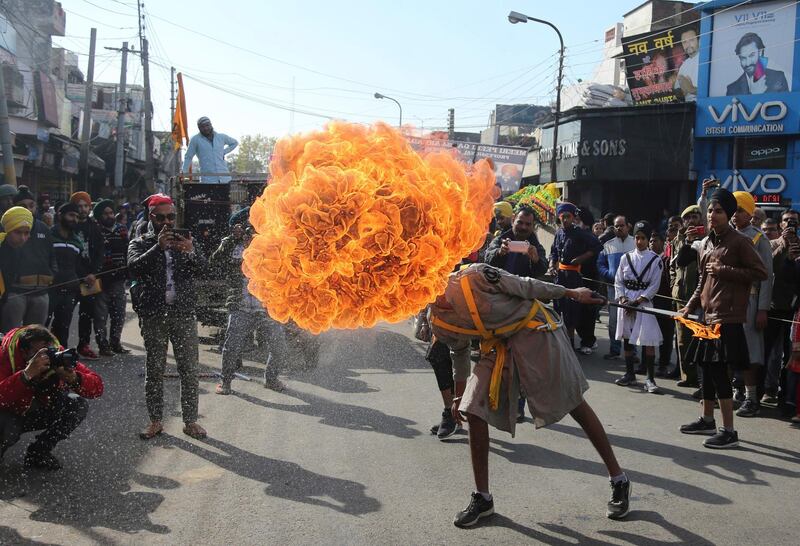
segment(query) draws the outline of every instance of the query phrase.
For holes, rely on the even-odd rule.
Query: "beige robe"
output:
[[[451,350],[456,380],[469,378],[460,406],[461,412],[475,415],[497,428],[514,434],[517,414],[516,404],[521,389],[525,394],[537,428],[557,422],[581,403],[588,384],[564,328],[560,327],[553,331],[524,328],[518,332],[504,335],[507,352],[503,373],[499,406],[495,412],[489,409],[489,383],[496,356],[495,352],[483,355],[470,376],[470,344],[472,336],[453,332],[433,323],[433,331],[437,338],[447,344]],[[475,329],[460,283],[462,277],[468,278],[480,317],[487,331],[518,322],[527,316],[535,299],[554,300],[564,296],[564,287],[528,278],[519,277],[485,264],[476,264],[451,275],[445,292],[446,305],[432,305],[432,315],[450,325],[468,329]],[[547,322],[541,310],[533,320]],[[549,315],[560,323],[557,313],[548,308]]]

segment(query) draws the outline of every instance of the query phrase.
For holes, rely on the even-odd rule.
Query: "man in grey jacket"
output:
[[[283,326],[268,315],[262,303],[249,292],[248,285],[249,281],[242,272],[243,252],[252,240],[252,228],[249,223],[249,207],[231,217],[232,231],[231,235],[223,239],[219,247],[211,256],[211,265],[223,272],[223,277],[228,281],[229,291],[226,303],[229,313],[228,322],[222,354],[222,382],[216,386],[216,393],[222,395],[232,394],[231,385],[236,370],[241,364],[241,356],[246,343],[252,339],[253,331],[268,343],[270,354],[264,374],[263,383],[265,387],[281,392],[284,388],[277,375],[286,363],[289,355]]]

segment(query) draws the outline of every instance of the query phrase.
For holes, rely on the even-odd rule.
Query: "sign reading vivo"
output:
[[[791,173],[787,171],[766,172],[752,171],[727,170],[729,171],[719,171],[715,173],[710,173],[721,181],[720,186],[732,192],[739,191],[745,191],[754,194],[780,194],[786,191],[787,187],[787,178]]]
[[[733,97],[725,97],[705,98],[698,101],[696,129],[695,133],[697,137],[732,136],[767,135],[800,133],[800,115],[797,108],[790,108],[786,101],[787,95],[745,95]]]

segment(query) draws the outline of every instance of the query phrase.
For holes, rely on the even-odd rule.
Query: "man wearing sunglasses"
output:
[[[139,436],[147,441],[163,432],[163,375],[166,364],[168,342],[172,344],[181,384],[181,405],[184,424],[183,432],[194,438],[205,438],[206,432],[198,423],[198,338],[195,311],[196,302],[195,277],[206,267],[205,260],[194,248],[191,235],[177,232],[174,226],[176,218],[175,206],[169,196],[157,194],[148,198],[149,226],[146,234],[131,241],[128,250],[128,268],[132,280],[130,292],[134,309],[138,315],[146,352],[145,394],[150,423]]]

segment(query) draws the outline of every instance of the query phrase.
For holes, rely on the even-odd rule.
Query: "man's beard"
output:
[[[113,227],[115,223],[115,219],[105,219],[101,220],[101,223],[104,227],[109,228]]]
[[[60,222],[60,226],[67,231],[73,231],[77,223],[69,221],[66,221],[62,219]]]

